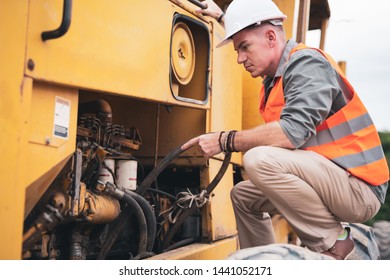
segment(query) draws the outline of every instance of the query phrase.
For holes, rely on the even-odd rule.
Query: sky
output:
[[[336,61],[346,61],[346,75],[352,85],[365,105],[372,118],[376,128],[380,131],[390,131],[390,13],[390,0],[328,0],[331,12],[325,43],[325,51],[331,55]],[[311,32],[307,35],[306,44],[315,47],[319,47],[319,32]]]

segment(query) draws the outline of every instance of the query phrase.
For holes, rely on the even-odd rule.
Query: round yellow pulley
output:
[[[195,47],[193,38],[191,32],[189,28],[184,22],[179,22],[175,24],[173,30],[171,52],[172,68],[177,81],[183,85],[189,84],[194,73],[195,65]]]

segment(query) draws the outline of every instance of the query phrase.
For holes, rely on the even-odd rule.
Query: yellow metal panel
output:
[[[241,70],[242,66],[236,63],[236,53],[235,53],[232,45],[230,45],[216,49],[215,47],[224,36],[224,31],[220,25],[216,23],[214,30],[214,48],[213,61],[212,98],[212,109],[210,113],[211,122],[210,126],[210,130],[213,131],[241,130],[242,106],[242,96],[241,87],[242,83]],[[239,163],[241,162],[241,153],[234,153],[232,157],[232,162]],[[220,154],[218,157],[223,158]]]
[[[170,42],[173,16],[176,10],[195,19],[193,15],[175,6],[170,1],[152,1],[147,4],[142,0],[125,1],[123,0],[111,1],[108,5],[107,1],[73,1],[71,23],[68,32],[62,37],[52,40],[42,41],[40,36],[43,31],[56,29],[60,25],[62,14],[62,0],[33,0],[29,17],[29,25],[27,58],[33,60],[35,66],[33,70],[27,70],[28,75],[35,78],[84,88],[121,94],[176,104],[184,103],[173,98],[169,84],[170,50]],[[190,104],[190,106],[199,107],[199,105]],[[144,82],[149,80],[154,82]]]
[[[78,103],[78,93],[76,89],[71,89],[43,83],[33,83],[31,79],[26,79],[23,87],[24,91],[23,97],[25,105],[24,110],[24,127],[21,134],[21,140],[20,152],[23,156],[18,166],[20,185],[23,192],[26,192],[26,198],[24,212],[24,218],[28,214],[41,196],[51,183],[72,154],[75,149],[77,113]],[[54,126],[58,117],[68,116],[68,134],[66,138],[56,136]],[[61,112],[61,107],[56,107],[58,100],[67,101],[69,106],[65,108],[65,111]]]
[[[29,163],[24,173],[23,180],[23,185],[28,186],[49,170],[74,152],[76,144],[76,140],[78,99],[78,91],[72,88],[68,88],[42,83],[34,83],[31,101],[30,114],[28,128],[28,142],[25,147],[25,160]],[[54,135],[55,116],[59,114],[69,114],[68,138],[64,139]],[[61,108],[56,110],[55,108],[58,98],[69,101],[69,107],[64,108],[69,112],[61,112]]]
[[[227,170],[224,176],[216,187],[212,193],[210,197],[210,203],[208,206],[208,214],[207,218],[208,222],[209,238],[214,241],[230,236],[237,234],[235,219],[231,201],[230,196],[230,192],[233,186],[233,175],[232,166],[230,165]],[[211,159],[209,160],[210,180],[213,179],[219,170],[222,162],[218,160]]]
[[[238,250],[238,240],[236,236],[235,236],[207,244],[203,243],[198,243],[179,248],[168,252],[157,255],[153,257],[149,258],[149,260],[221,260],[225,259],[232,253]]]
[[[286,21],[283,24],[286,34],[286,38],[289,39],[293,37],[295,32],[294,33],[294,28],[296,28],[297,24],[297,17],[296,19],[297,11],[296,12],[297,4],[297,0],[273,0],[275,3],[279,8],[287,17]]]
[[[169,112],[162,106],[160,113],[161,117],[160,122],[159,140],[159,145],[158,149],[160,154],[165,155],[169,153],[172,149],[172,147],[176,147],[184,143],[189,139],[194,136],[201,134],[205,132],[206,112],[207,111],[175,106]],[[186,155],[195,155],[198,153],[196,148],[187,150]],[[188,129],[189,126],[192,129]]]
[[[66,157],[58,163],[53,166],[45,166],[51,169],[41,174],[35,174],[41,176],[27,187],[25,197],[24,219],[25,219],[42,196],[48,187],[54,180],[59,173],[63,168],[68,161],[71,156]],[[25,172],[29,169],[30,164],[26,162],[23,166],[22,170]],[[38,160],[35,161],[38,162]]]
[[[24,103],[23,88],[25,84],[23,80],[24,58],[26,32],[28,8],[28,1],[2,1],[0,11],[0,60],[2,65],[0,69],[0,145],[2,148],[2,160],[0,164],[2,183],[0,187],[0,220],[2,224],[0,235],[0,259],[19,259],[21,255],[24,195],[24,189],[20,183],[19,165],[24,156],[20,153],[21,137],[23,132],[24,110]]]
[[[264,121],[259,112],[259,97],[262,80],[261,78],[253,78],[244,68],[242,71],[243,85],[242,84],[243,99],[243,106],[242,129],[249,129],[264,123]]]

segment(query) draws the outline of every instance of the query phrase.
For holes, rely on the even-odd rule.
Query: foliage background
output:
[[[383,204],[377,215],[372,219],[367,222],[367,224],[371,225],[376,221],[381,220],[385,220],[390,221],[390,190],[388,190],[386,196],[385,204]],[[383,132],[379,132],[379,135],[382,142],[382,146],[387,160],[388,165],[390,165],[390,131],[385,131]]]

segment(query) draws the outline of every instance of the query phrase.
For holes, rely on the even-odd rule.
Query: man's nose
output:
[[[237,63],[240,64],[244,63],[246,61],[247,57],[242,53],[238,53],[237,56]]]

